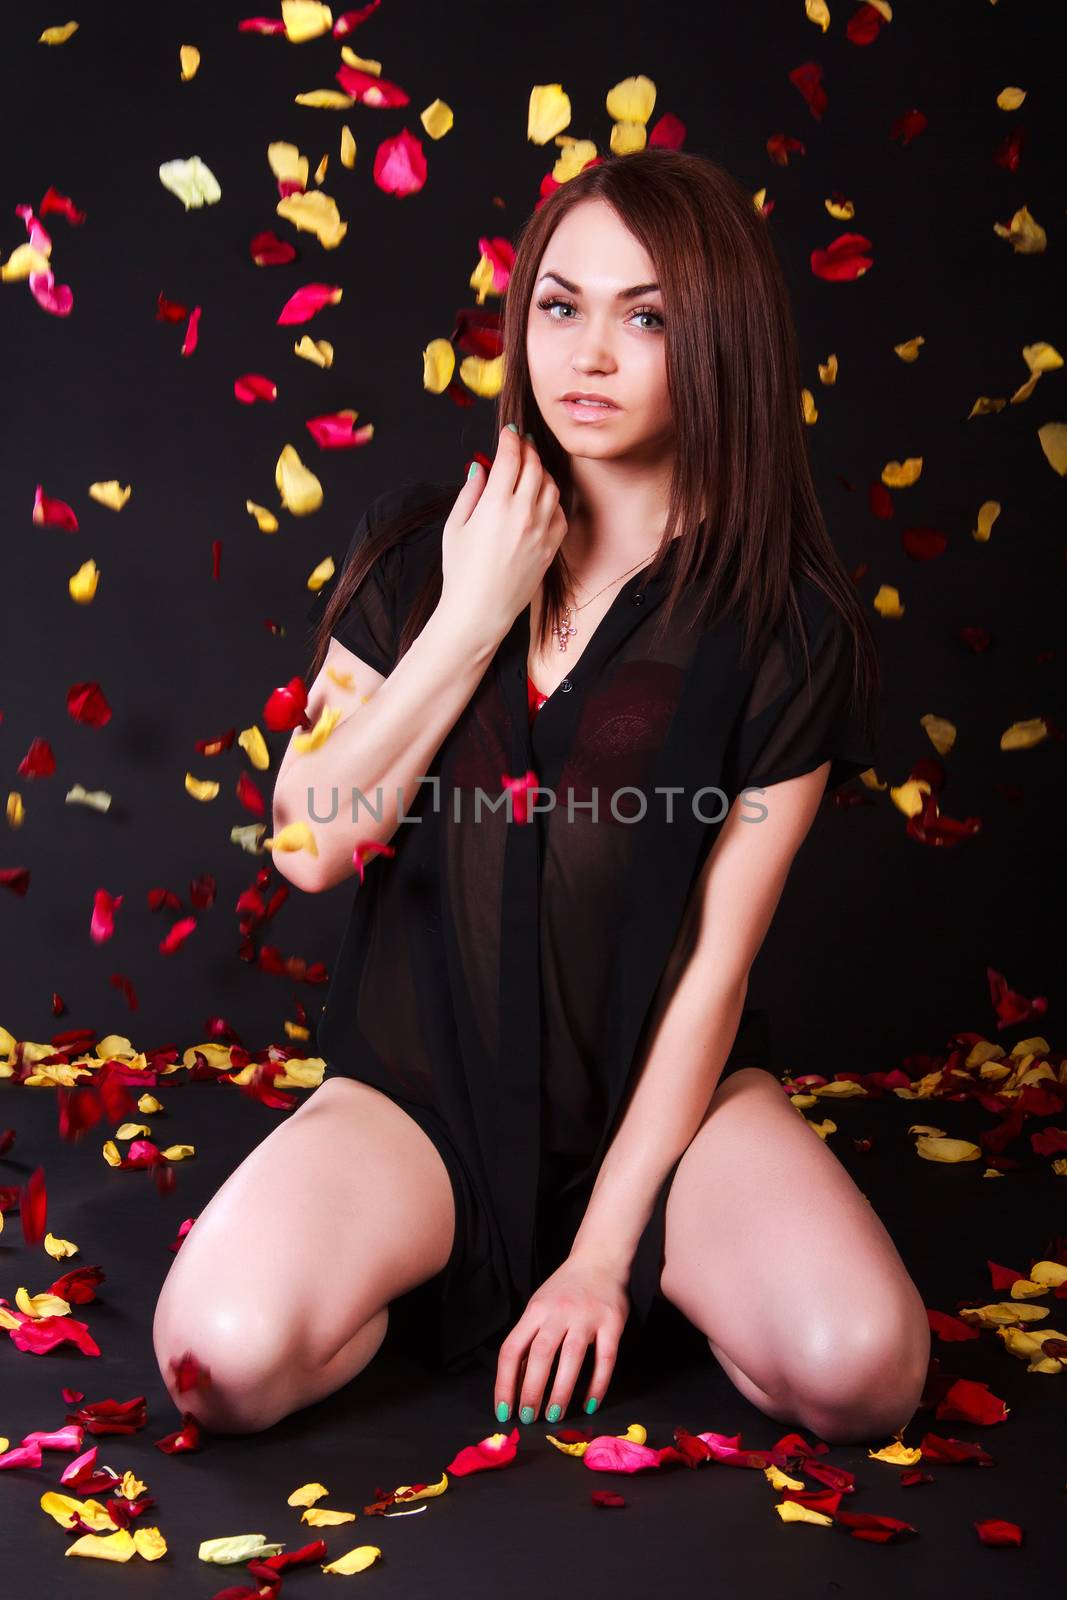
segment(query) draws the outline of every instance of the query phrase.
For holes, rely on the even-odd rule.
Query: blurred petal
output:
[[[283,506],[294,516],[303,516],[318,510],[322,505],[324,497],[321,482],[303,463],[296,449],[287,443],[283,448],[276,465],[275,482],[281,496]]]
[[[180,158],[162,163],[159,168],[160,181],[166,189],[182,200],[187,211],[191,208],[216,203],[221,197],[222,191],[214,174],[200,158],[194,155],[188,158]]]

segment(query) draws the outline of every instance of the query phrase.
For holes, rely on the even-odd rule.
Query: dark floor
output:
[[[361,1543],[379,1545],[383,1557],[362,1579],[380,1595],[423,1596],[643,1596],[754,1593],[771,1596],[941,1596],[948,1587],[975,1600],[1060,1591],[1067,1564],[1067,1364],[1058,1375],[1029,1373],[990,1330],[968,1343],[933,1342],[932,1388],[947,1376],[983,1380],[1010,1410],[995,1426],[936,1419],[933,1403],[922,1406],[903,1438],[914,1447],[928,1434],[981,1444],[991,1465],[920,1463],[931,1481],[905,1485],[901,1468],[868,1460],[866,1444],[832,1445],[821,1459],[856,1475],[840,1509],[905,1520],[915,1528],[886,1545],[858,1539],[845,1527],[783,1522],[774,1508],[781,1498],[760,1470],[708,1464],[627,1475],[597,1473],[549,1446],[543,1421],[524,1429],[514,1466],[459,1479],[394,1528],[362,1511],[382,1489],[436,1480],[457,1451],[496,1431],[488,1371],[436,1380],[394,1338],[406,1325],[401,1315],[374,1361],[340,1393],[253,1436],[204,1435],[200,1451],[172,1457],[154,1446],[181,1423],[155,1365],[150,1335],[153,1308],[182,1219],[196,1216],[228,1173],[285,1113],[255,1104],[229,1085],[163,1080],[156,1088],[167,1114],[148,1118],[161,1144],[190,1142],[196,1158],[176,1165],[174,1192],[161,1196],[147,1172],[111,1169],[100,1152],[115,1126],[103,1121],[76,1144],[60,1139],[57,1090],[0,1081],[0,1130],[15,1129],[15,1140],[0,1161],[0,1191],[22,1185],[39,1165],[48,1183],[47,1230],[78,1243],[80,1254],[59,1262],[24,1242],[16,1203],[9,1194],[0,1241],[0,1305],[14,1308],[19,1287],[38,1295],[71,1267],[97,1264],[106,1274],[94,1302],[72,1308],[101,1346],[98,1358],[64,1347],[44,1356],[23,1353],[7,1338],[0,1348],[0,1432],[13,1448],[29,1431],[60,1429],[68,1418],[62,1388],[82,1390],[86,1401],[147,1397],[148,1425],[130,1436],[84,1436],[102,1462],[143,1479],[156,1503],[134,1526],[159,1526],[169,1549],[161,1561],[117,1563],[63,1556],[73,1537],[39,1507],[73,1456],[45,1451],[41,1469],[14,1468],[0,1479],[0,1598],[169,1593],[186,1598],[256,1588],[245,1567],[200,1563],[200,1540],[257,1532],[293,1551],[321,1535],[330,1561]],[[975,1141],[999,1119],[977,1103],[886,1097],[820,1103],[805,1114],[837,1123],[829,1144],[883,1217],[929,1308],[948,1313],[1010,1297],[992,1287],[989,1263],[1022,1271],[1065,1243],[1067,1182],[1030,1143],[1033,1132],[1067,1125],[1067,1113],[1030,1117],[1008,1152],[1021,1166],[992,1178],[985,1160],[949,1165],[920,1159],[906,1130],[917,1121]],[[653,1446],[671,1444],[675,1428],[739,1435],[745,1449],[768,1449],[790,1429],[762,1415],[736,1392],[695,1331],[669,1307],[619,1367],[592,1432],[619,1433],[639,1421]],[[357,1511],[356,1522],[318,1530],[303,1526],[286,1497],[310,1480],[327,1485],[322,1505]],[[981,1544],[974,1523],[998,1518],[1022,1527],[1021,1548]],[[286,1572],[281,1591],[291,1597],[314,1591],[322,1577],[314,1564]],[[1067,1329],[1067,1299],[1043,1296],[1049,1328]],[[281,1286],[264,1256],[264,1315]],[[621,1508],[597,1508],[590,1496],[606,1488],[625,1497]],[[824,1485],[794,1466],[810,1492]],[[866,1154],[852,1144],[865,1136],[875,1143]]]

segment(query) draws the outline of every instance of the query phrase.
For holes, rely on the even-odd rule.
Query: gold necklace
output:
[[[576,634],[577,630],[572,621],[572,608],[568,603],[562,607],[562,621],[552,627],[552,633],[558,636],[560,651],[566,651],[569,637]],[[575,611],[583,609],[614,583],[634,572],[656,554],[656,549],[614,580],[611,580],[585,602],[574,607]]]

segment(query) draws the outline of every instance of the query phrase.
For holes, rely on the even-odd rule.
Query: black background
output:
[[[296,93],[335,85],[340,43],[239,35],[233,7],[75,7],[81,30],[58,49],[35,40],[68,14],[30,4],[7,20],[2,65],[2,259],[26,238],[15,205],[38,205],[50,183],[88,213],[81,228],[47,214],[56,280],[75,291],[69,318],[41,312],[24,282],[0,284],[4,639],[0,670],[2,794],[21,793],[27,820],[4,831],[0,866],[31,869],[28,895],[0,891],[0,1025],[40,1041],[71,1027],[128,1034],[137,1048],[201,1042],[210,1017],[223,1015],[252,1050],[280,1040],[301,999],[314,1019],[326,990],[269,975],[240,960],[235,901],[262,863],[230,842],[230,828],[255,821],[235,799],[243,751],[201,759],[193,741],[258,724],[271,747],[271,772],[250,774],[267,801],[288,735],[267,733],[261,711],[270,692],[309,664],[306,575],[330,552],[340,561],[358,513],[383,488],[409,479],[458,477],[468,456],[496,444],[491,402],[461,408],[422,389],[422,350],[469,304],[479,236],[515,236],[556,153],[525,139],[530,86],[561,81],[573,100],[571,133],[609,149],[605,94],[620,79],[643,72],[659,87],[652,123],[670,110],[687,124],[686,148],[721,159],[753,193],[766,184],[771,228],[794,294],[805,372],[821,415],[808,434],[828,524],[868,606],[881,583],[900,588],[904,618],[874,621],[886,683],[879,776],[896,785],[932,747],[918,719],[935,712],[959,728],[941,804],[947,816],[982,818],[978,836],[945,851],[913,843],[886,792],[851,810],[826,805],[800,855],[754,974],[750,1000],[771,1008],[776,1069],[884,1068],[965,1028],[995,1032],[986,965],[1026,994],[1053,994],[1061,932],[1063,484],[1041,454],[1037,427],[1067,417],[1063,372],[1047,373],[1028,402],[967,421],[977,395],[1010,396],[1027,376],[1021,346],[1045,339],[1062,350],[1062,96],[1051,3],[901,5],[873,45],[856,48],[843,35],[852,7],[835,0],[826,37],[792,4],[649,7],[617,2],[559,9],[387,4],[346,42],[409,92],[408,107],[327,111],[296,106]],[[279,219],[266,146],[281,139],[330,164],[324,183],[350,227],[337,251]],[[331,964],[351,889],[290,897],[264,936],[284,953]],[[405,126],[422,140],[430,169],[424,191],[401,201],[378,190],[371,175],[376,144]],[[217,876],[218,900],[175,956],[156,948],[173,918],[147,909],[148,890],[164,885],[183,897],[203,873]],[[856,283],[826,284],[811,275],[809,253],[849,230],[872,240],[874,267]],[[323,481],[325,506],[305,519],[280,510],[273,471],[286,442]],[[220,179],[221,202],[189,211],[159,183],[159,163],[196,153]],[[376,432],[365,450],[319,452],[304,419],[351,406]],[[871,517],[866,490],[888,459],[926,461],[889,523]],[[275,326],[283,302],[309,280],[341,283],[345,298],[302,327]],[[992,232],[1024,203],[1048,232],[1047,254],[1023,257]],[[75,725],[65,710],[70,685],[99,681],[115,713],[103,730]],[[197,353],[180,357],[184,327],[155,320],[158,293],[202,309]],[[786,73],[812,59],[823,64],[830,106],[817,123]],[[998,739],[1010,722],[1049,715],[1056,735],[1032,751],[1001,753]],[[286,267],[256,268],[248,241],[265,228],[294,240],[299,258]],[[76,509],[80,532],[32,524],[36,483]],[[943,528],[948,550],[929,564],[910,561],[899,537],[911,525]],[[266,372],[280,387],[275,405],[239,405],[232,384],[244,372]],[[89,939],[93,893],[124,894],[110,943]],[[35,735],[52,743],[56,774],[31,782],[16,771]],[[65,585],[90,554],[102,571],[95,601],[75,606]],[[438,96],[455,109],[455,130],[435,143],[417,117]],[[116,478],[134,493],[117,516],[87,497],[90,482]],[[1018,121],[1028,132],[1017,174],[994,163],[993,151]],[[330,372],[291,354],[302,333],[336,346]],[[779,168],[764,147],[776,131],[803,139],[808,153]],[[930,126],[907,147],[889,138],[891,123],[914,105]],[[110,815],[63,802],[74,782],[113,794]],[[970,537],[984,499],[1004,505],[988,545]],[[211,804],[185,794],[185,771],[222,784]],[[835,190],[856,202],[854,221],[835,223],[822,203]],[[246,498],[278,512],[278,534],[259,534]],[[994,98],[1009,83],[1029,90],[1019,112],[1001,113]],[[199,76],[180,82],[180,44],[202,50]],[[959,638],[967,625],[991,631],[990,650],[976,655]],[[915,365],[901,363],[892,346],[920,334],[927,340]],[[338,162],[341,123],[358,139],[354,171]],[[108,979],[128,976],[141,1002],[134,1014]],[[824,388],[815,369],[836,351],[838,384]],[[221,579],[211,577],[214,539],[222,542]]]

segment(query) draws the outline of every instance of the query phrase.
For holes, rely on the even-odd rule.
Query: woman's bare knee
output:
[[[286,1347],[263,1322],[244,1332],[212,1318],[186,1338],[173,1336],[164,1318],[157,1318],[153,1331],[155,1354],[163,1380],[176,1407],[214,1432],[261,1432],[285,1416],[337,1390],[368,1365],[383,1343],[388,1327],[387,1306],[368,1319],[324,1364],[309,1364],[306,1341]],[[193,1382],[187,1389],[178,1388],[184,1375]]]
[[[440,1155],[424,1130],[389,1098],[355,1080],[329,1080],[259,1143],[214,1195],[185,1237],[158,1298],[152,1336],[161,1373],[175,1403],[214,1428],[253,1432],[340,1386],[372,1358],[386,1335],[389,1302],[442,1269],[451,1247],[455,1223],[450,1179]],[[178,1392],[177,1365],[186,1354],[211,1374],[212,1389]]]

